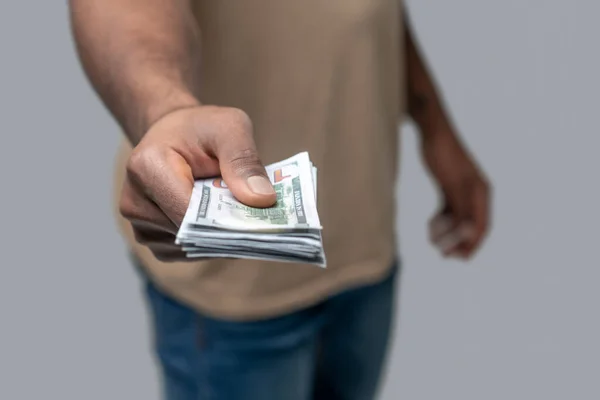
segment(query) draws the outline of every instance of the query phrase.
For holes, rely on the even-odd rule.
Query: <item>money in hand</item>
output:
[[[182,246],[188,257],[199,258],[238,258],[307,263],[325,267],[326,262],[322,244],[321,227],[316,205],[316,190],[317,170],[310,161],[308,153],[303,152],[283,161],[267,166],[266,170],[277,195],[276,205],[268,208],[256,208],[247,206],[236,200],[221,178],[202,179],[196,181],[187,211],[177,235],[176,243]]]

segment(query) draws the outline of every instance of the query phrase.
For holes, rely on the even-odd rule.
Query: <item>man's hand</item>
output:
[[[196,178],[222,175],[233,194],[242,202],[250,206],[265,207],[274,204],[276,196],[256,151],[250,119],[244,112],[234,108],[200,106],[198,101],[200,85],[197,72],[200,64],[200,31],[189,1],[139,0],[70,0],[71,20],[78,53],[88,77],[102,100],[122,127],[124,132],[135,146],[127,166],[127,175],[120,202],[120,211],[132,224],[137,240],[148,246],[160,260],[174,260],[186,257],[174,243],[176,232],[185,214]]]
[[[490,188],[483,174],[464,148],[455,134],[445,132],[424,137],[422,144],[424,161],[438,185],[443,197],[443,207],[432,219],[430,223],[430,237],[432,241],[442,252],[446,256],[453,256],[467,259],[472,256],[481,244],[489,229],[490,199]]]
[[[199,106],[171,112],[154,123],[132,152],[127,167],[127,175],[121,195],[120,211],[132,224],[137,240],[151,249],[156,257],[165,261],[185,259],[185,255],[175,243],[175,235],[187,209],[195,179],[221,175],[231,191],[240,201],[250,206],[265,207],[273,205],[276,200],[276,195],[259,158],[253,138],[252,125],[248,116],[242,110],[220,107]]]
[[[443,199],[443,207],[430,221],[430,239],[441,250],[444,255],[465,258],[471,257],[479,247],[488,231],[490,207],[490,189],[483,174],[460,142],[459,138],[452,126],[447,112],[437,91],[432,77],[414,39],[406,13],[403,13],[405,25],[404,37],[405,41],[406,72],[408,112],[418,127],[421,134],[422,152],[425,163],[439,186]]]

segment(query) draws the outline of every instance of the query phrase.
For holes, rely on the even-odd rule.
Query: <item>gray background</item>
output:
[[[593,1],[523,0],[412,0],[409,7],[421,41],[460,128],[496,185],[494,231],[482,253],[469,265],[441,260],[426,241],[426,222],[436,205],[433,188],[418,161],[413,129],[404,129],[399,227],[405,264],[399,324],[382,399],[531,400],[600,399],[600,326],[597,308],[600,303],[598,239],[600,192],[598,184],[600,138],[597,127],[600,59],[598,48],[600,3]],[[110,195],[112,162],[120,131],[92,93],[76,61],[67,26],[66,1],[0,1],[0,180],[1,184],[0,339],[0,400],[42,399],[156,399],[158,391],[149,342],[146,316],[139,286],[113,222]]]

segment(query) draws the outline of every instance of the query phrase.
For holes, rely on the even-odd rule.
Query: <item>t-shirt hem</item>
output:
[[[322,277],[299,286],[292,291],[288,290],[280,294],[258,297],[221,297],[217,303],[212,295],[206,296],[189,286],[183,288],[176,284],[170,285],[159,278],[149,275],[149,279],[163,292],[200,313],[210,317],[238,321],[266,319],[280,316],[316,305],[335,295],[354,288],[376,284],[386,279],[399,265],[398,257],[394,254],[383,260],[362,261],[358,263],[346,266],[336,274],[332,274],[326,280]]]

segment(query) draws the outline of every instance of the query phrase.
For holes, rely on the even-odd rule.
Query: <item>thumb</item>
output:
[[[222,177],[230,190],[239,201],[249,206],[256,207],[271,207],[276,201],[276,194],[260,159],[250,130],[245,129],[237,132],[231,132],[227,135],[221,135],[217,140],[215,152],[218,159]]]

